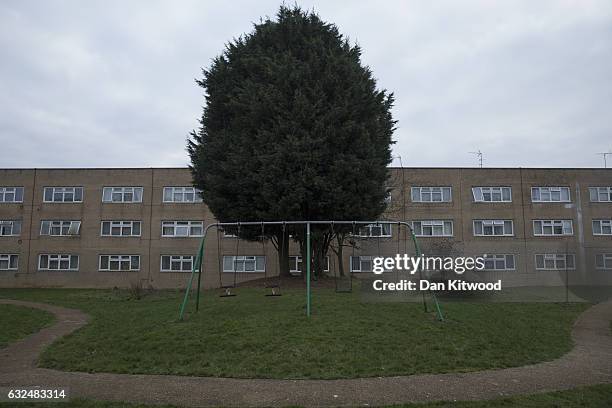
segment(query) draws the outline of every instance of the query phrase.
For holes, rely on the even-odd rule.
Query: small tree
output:
[[[394,126],[391,111],[393,96],[384,90],[378,90],[371,71],[360,62],[361,50],[342,36],[335,25],[322,21],[315,13],[281,6],[275,20],[267,19],[254,26],[254,30],[229,43],[223,53],[214,59],[197,84],[205,90],[205,103],[200,129],[192,132],[188,144],[194,184],[203,191],[203,199],[219,221],[321,220],[327,219],[348,220],[376,219],[383,211]],[[313,226],[315,271],[321,271],[320,257],[326,254],[331,237],[327,227]],[[288,274],[288,235],[283,236],[281,228],[268,228],[267,233],[279,248],[281,271]],[[306,232],[301,228],[291,228],[284,231],[303,245]],[[251,238],[257,233],[244,228],[242,238]]]

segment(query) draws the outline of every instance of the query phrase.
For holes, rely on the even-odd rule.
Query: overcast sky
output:
[[[394,150],[405,166],[476,166],[476,158],[468,152],[482,150],[485,166],[564,167],[601,167],[604,161],[595,153],[612,150],[612,0],[542,1],[389,1],[300,1],[302,7],[315,10],[324,20],[336,23],[342,33],[363,47],[363,62],[371,67],[380,86],[396,93],[394,116],[399,122]],[[41,1],[0,1],[0,167],[139,167],[188,165],[184,144],[189,131],[197,127],[203,101],[202,90],[193,82],[230,39],[252,29],[252,24],[263,16],[276,14],[280,1]]]

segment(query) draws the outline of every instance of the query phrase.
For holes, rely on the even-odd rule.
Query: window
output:
[[[373,256],[350,256],[350,262],[351,272],[372,272],[373,260],[372,262]]]
[[[474,202],[512,202],[511,194],[511,187],[473,187],[472,190]]]
[[[161,272],[192,272],[193,264],[195,257],[190,255],[161,255]]]
[[[612,202],[612,187],[589,187],[590,202]]]
[[[599,269],[612,269],[612,254],[596,254],[596,268]],[[1,260],[0,262],[0,269],[1,267]]]
[[[597,220],[593,220],[592,223],[593,235],[612,235],[612,219],[601,219]]]
[[[473,220],[473,230],[474,236],[513,236],[513,220]]]
[[[44,187],[44,197],[43,201],[48,203],[52,202],[67,203],[75,202],[73,203],[81,203],[83,200],[83,187]]]
[[[0,220],[0,236],[18,236],[21,234],[22,220]]]
[[[483,256],[484,260],[484,270],[488,271],[501,270],[515,270],[515,255],[511,254],[488,254]]]
[[[533,223],[535,236],[544,236],[567,235],[573,235],[573,225],[572,220],[534,220]]]
[[[451,202],[452,200],[451,187],[412,187],[411,192],[412,202]]]
[[[266,256],[223,256],[223,272],[265,272],[265,264]]]
[[[40,254],[39,257],[39,270],[56,270],[77,271],[79,268],[79,255],[63,254]]]
[[[290,256],[289,262],[290,272],[290,273],[295,274],[300,274],[302,271],[302,257],[300,256]],[[330,259],[329,256],[326,256],[325,261],[325,265],[324,270],[325,272],[329,272],[330,263]]]
[[[436,236],[449,237],[453,236],[453,221],[449,220],[423,220],[421,221],[416,221],[412,222],[412,227],[414,232],[416,236],[424,237],[431,236]]]
[[[140,268],[140,255],[100,255],[99,262],[99,271],[138,271]]]
[[[136,236],[136,237],[141,235],[141,221],[101,221],[101,236]]]
[[[383,223],[385,224],[370,224],[360,227],[358,236],[363,237],[392,237],[391,224]]]
[[[531,191],[532,195],[532,202],[570,202],[570,196],[569,187],[532,187]]]
[[[79,235],[80,231],[81,221],[72,221],[50,220],[42,220],[41,223],[41,228],[40,235],[42,236],[46,235],[53,236],[60,236]]]
[[[19,256],[16,254],[0,254],[0,271],[17,270],[18,270],[18,262]]]
[[[162,237],[199,237],[203,235],[203,221],[162,221]]]
[[[575,269],[575,258],[574,254],[536,254],[535,257],[537,270],[556,270]]]
[[[163,201],[168,203],[172,202],[181,203],[187,203],[202,202],[201,190],[197,189],[193,187],[164,187],[163,194]]]
[[[102,202],[109,203],[138,203],[142,202],[143,191],[143,187],[104,187],[103,190]]]
[[[22,203],[23,199],[24,187],[0,187],[0,203]]]

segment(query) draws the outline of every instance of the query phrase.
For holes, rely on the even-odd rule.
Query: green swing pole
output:
[[[307,293],[306,306],[306,313],[309,318],[311,314],[311,239],[310,222],[307,222],[306,227],[306,250],[307,254],[306,259],[306,285],[307,285],[306,289]]]
[[[193,266],[192,267],[192,273],[190,279],[186,288],[185,295],[180,309],[179,320],[182,321],[184,316],[185,309],[186,307],[196,271],[198,268],[198,291],[197,296],[196,311],[199,306],[199,301],[201,277],[201,268],[202,260],[204,249],[204,244],[206,233],[205,234],[201,241],[199,251]]]
[[[205,234],[203,238],[202,238],[199,250],[198,255],[196,258],[196,260],[198,271],[197,289],[196,296],[196,311],[200,310],[199,309],[200,298],[201,286],[202,264],[203,262],[204,248]]]

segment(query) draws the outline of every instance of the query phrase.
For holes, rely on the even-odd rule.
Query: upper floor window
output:
[[[392,237],[391,224],[383,223],[385,224],[370,224],[360,227],[358,232],[358,236],[363,237]]]
[[[612,187],[589,187],[590,202],[612,202]]]
[[[0,254],[0,271],[14,270],[18,270],[18,263],[19,255],[15,254]]]
[[[265,272],[265,256],[223,256],[223,272]]]
[[[612,269],[612,253],[608,254],[596,254],[596,268],[599,269]]]
[[[592,221],[592,226],[594,236],[595,235],[612,235],[612,219],[597,219]]]
[[[451,202],[452,198],[451,187],[412,187],[411,192],[412,202]]]
[[[449,220],[423,220],[419,221],[412,221],[412,227],[414,232],[416,236],[424,237],[428,236],[432,236],[449,237],[453,236],[453,221]]]
[[[475,236],[513,236],[513,220],[473,220],[473,230]]]
[[[0,187],[0,203],[22,203],[23,199],[24,187]]]
[[[140,268],[140,255],[100,255],[99,260],[99,271],[138,271]]]
[[[143,191],[143,187],[104,187],[103,190],[102,202],[109,203],[138,203],[142,202]]]
[[[21,234],[22,224],[22,220],[0,220],[0,236],[18,236]]]
[[[56,270],[77,271],[79,268],[79,256],[70,254],[39,254],[39,270]]]
[[[59,236],[79,235],[80,231],[81,221],[73,221],[51,220],[42,220],[41,223],[41,228],[40,235]]]
[[[161,255],[161,272],[191,272],[193,267],[194,257],[190,255]]]
[[[573,225],[572,220],[533,220],[534,230],[534,235],[538,236],[559,235],[573,235]]]
[[[75,203],[79,203],[83,201],[83,187],[44,187],[44,202]]]
[[[169,187],[164,187],[163,194],[163,202],[189,203],[202,202],[201,190],[197,189],[193,187],[182,187],[173,186]]]
[[[141,221],[101,221],[101,236],[141,236]]]
[[[203,221],[162,221],[162,237],[199,237],[203,235]]]
[[[532,202],[570,202],[570,194],[569,187],[532,187],[531,190],[532,198]]]
[[[535,257],[537,270],[556,270],[575,269],[575,258],[574,254],[536,254]]]
[[[511,202],[512,198],[511,187],[472,187],[473,198],[475,202]]]
[[[515,255],[511,254],[488,254],[483,256],[484,260],[484,270],[515,270]]]

